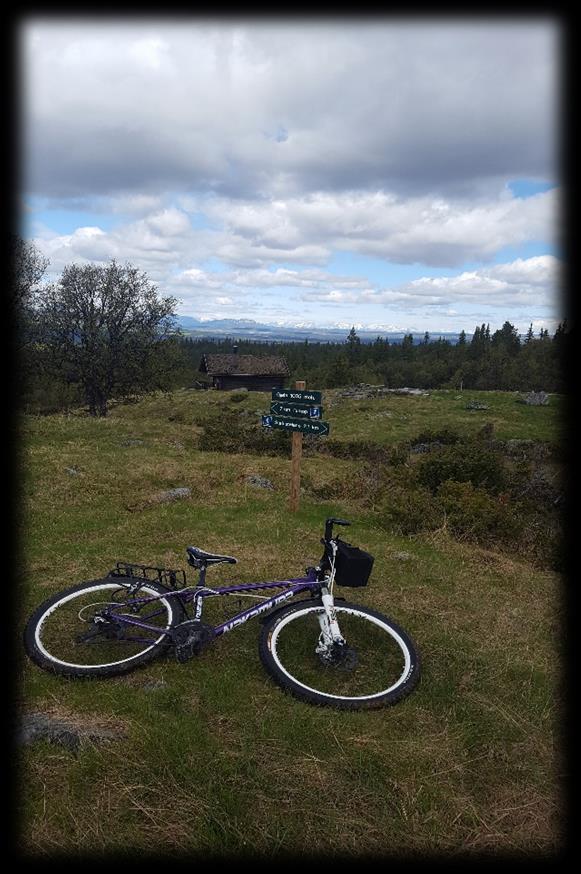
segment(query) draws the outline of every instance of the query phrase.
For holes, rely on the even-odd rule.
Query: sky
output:
[[[546,328],[551,333],[564,317],[561,291],[559,142],[560,24],[549,17],[315,19],[32,17],[20,20],[19,59],[22,158],[20,190],[21,233],[51,260],[45,279],[54,281],[70,263],[130,263],[144,271],[162,295],[177,298],[176,314],[206,319],[237,318],[271,324],[421,332],[468,331],[485,322],[494,330],[508,320],[521,332]]]

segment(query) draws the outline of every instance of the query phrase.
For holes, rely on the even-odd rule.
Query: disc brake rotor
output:
[[[357,665],[358,660],[356,651],[352,648],[344,644],[334,643],[324,651],[317,654],[321,662],[325,667],[332,668],[344,671],[353,671]]]

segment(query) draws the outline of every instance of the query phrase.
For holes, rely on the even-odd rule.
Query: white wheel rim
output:
[[[162,633],[151,645],[140,651],[135,655],[111,662],[102,662],[95,665],[78,664],[59,659],[47,651],[43,645],[40,636],[43,625],[51,614],[61,606],[81,594],[110,589],[118,589],[123,587],[116,583],[106,584],[101,583],[66,595],[50,606],[40,618],[36,625],[34,634],[36,646],[46,659],[64,667],[86,670],[97,670],[131,662],[139,658],[156,647],[166,635]],[[173,611],[170,603],[165,597],[158,600],[167,608],[169,615],[167,629],[173,623]],[[146,594],[158,596],[159,592],[144,585],[139,591]]]
[[[336,700],[351,701],[371,700],[383,697],[402,685],[410,674],[412,666],[411,656],[408,646],[400,635],[389,625],[377,617],[357,609],[349,607],[349,608],[335,604],[336,613],[346,613],[364,618],[386,631],[397,643],[404,656],[404,667],[400,676],[395,683],[377,693],[354,696],[347,696],[323,692],[302,682],[292,675],[283,665],[278,657],[276,643],[282,629],[290,622],[310,613],[322,611],[321,607],[311,607],[291,612],[282,618],[270,634],[269,641],[270,652],[279,670],[295,684],[306,691],[314,693],[319,696]]]

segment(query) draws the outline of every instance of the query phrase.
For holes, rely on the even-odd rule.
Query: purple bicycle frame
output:
[[[218,588],[201,586],[182,591],[178,589],[168,590],[167,594],[139,599],[144,604],[168,597],[178,597],[183,605],[195,602],[195,618],[198,619],[202,612],[202,603],[198,606],[198,599],[209,597],[223,596],[275,588],[281,588],[285,591],[266,600],[257,606],[249,608],[233,616],[228,621],[213,627],[214,637],[218,637],[262,613],[305,591],[311,591],[322,584],[317,578],[317,570],[312,568],[308,576],[284,580],[259,583],[242,584]],[[116,617],[124,622],[122,623],[159,634],[160,628],[123,614]],[[138,641],[137,637],[132,639],[133,643]]]
[[[226,587],[215,590],[221,595],[240,593],[269,588],[285,588],[284,592],[266,600],[256,607],[249,608],[233,616],[230,620],[215,627],[214,632],[215,636],[219,636],[244,623],[248,620],[304,591],[312,590],[317,582],[316,574],[314,571],[312,576],[281,581],[253,584],[248,584],[231,587]],[[211,592],[200,592],[201,597],[213,596]]]

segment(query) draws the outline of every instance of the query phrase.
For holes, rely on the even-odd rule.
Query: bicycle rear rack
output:
[[[146,581],[155,581],[167,587],[174,589],[185,587],[187,583],[185,572],[182,570],[178,570],[118,561],[114,569],[109,572],[109,576],[129,578]]]

